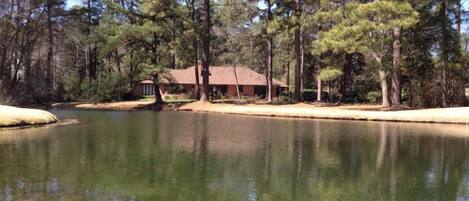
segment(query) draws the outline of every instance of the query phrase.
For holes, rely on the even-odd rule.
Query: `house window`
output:
[[[264,86],[256,86],[255,85],[254,90],[255,95],[260,97],[264,98],[266,94],[266,87]]]
[[[152,84],[143,84],[143,95],[153,95],[154,93],[154,88]]]
[[[218,87],[219,91],[221,95],[226,96],[227,92],[227,88],[229,88],[225,85],[222,85]]]
[[[244,92],[244,87],[240,85],[238,87],[239,92],[242,93]]]

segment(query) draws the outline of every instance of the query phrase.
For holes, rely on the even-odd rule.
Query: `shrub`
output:
[[[303,95],[303,100],[306,101],[312,102],[316,100],[317,94],[316,90],[309,89],[305,89],[303,92],[302,97]]]
[[[78,97],[83,100],[95,102],[99,102],[116,100],[120,100],[129,94],[130,90],[127,79],[123,76],[113,73],[115,74],[108,74],[102,75],[97,79],[90,82],[85,80],[80,86],[80,93]]]
[[[378,91],[372,91],[368,93],[366,97],[369,103],[376,103],[376,104],[380,102],[381,97],[381,93]]]
[[[305,89],[303,92],[303,100],[309,102],[313,102],[317,100],[317,90],[311,89]],[[329,102],[331,98],[328,92],[322,91],[321,97],[321,101],[325,102]]]
[[[278,97],[280,102],[283,103],[288,103],[290,104],[295,102],[295,97],[293,92],[283,91],[279,94],[279,96]]]

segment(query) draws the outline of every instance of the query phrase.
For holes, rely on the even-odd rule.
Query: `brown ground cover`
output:
[[[248,115],[269,116],[286,117],[309,118],[334,119],[360,120],[373,121],[415,122],[430,123],[446,123],[469,124],[469,107],[449,108],[420,109],[412,110],[411,109],[394,111],[383,110],[379,105],[352,105],[330,106],[320,106],[302,103],[298,104],[286,105],[247,104],[245,105],[223,104],[216,104],[200,102],[194,102],[178,108],[179,111],[212,112]]]

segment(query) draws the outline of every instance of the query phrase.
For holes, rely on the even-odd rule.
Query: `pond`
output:
[[[361,201],[366,200],[469,200],[469,138],[464,137],[469,131],[469,126],[456,125],[395,123],[271,118],[184,112],[129,112],[52,110],[61,118],[75,118],[81,120],[80,124],[29,129],[0,131],[0,200],[140,200],[199,201],[262,200],[266,201],[347,200]]]

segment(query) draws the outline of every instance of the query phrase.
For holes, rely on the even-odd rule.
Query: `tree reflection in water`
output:
[[[437,125],[370,122],[281,119],[196,113],[110,112],[56,111],[59,115],[80,119],[84,123],[70,126],[44,129],[32,129],[4,132],[0,136],[0,200],[251,200],[289,200],[294,201],[315,200],[469,200],[469,140],[461,135],[468,127],[453,125],[445,125],[446,131]]]

